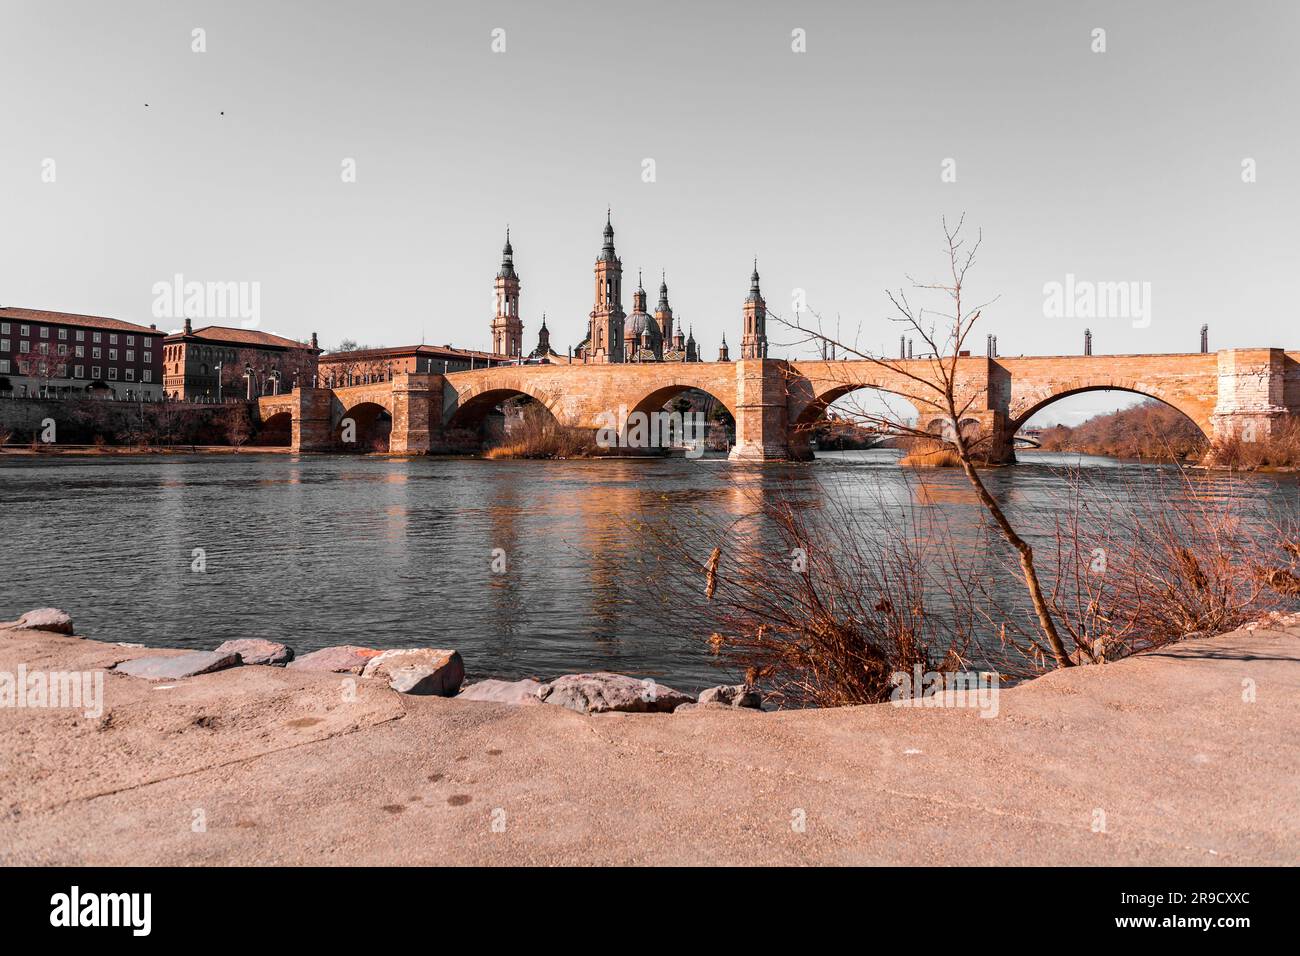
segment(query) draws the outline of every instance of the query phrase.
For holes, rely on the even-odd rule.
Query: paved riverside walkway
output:
[[[0,708],[0,864],[621,864],[1295,864],[1300,861],[1300,625],[1277,630],[1239,631],[1117,663],[1058,672],[1001,693],[997,718],[981,718],[976,710],[876,706],[780,713],[708,708],[673,714],[584,716],[550,704],[522,707],[398,695],[380,682],[357,680],[355,702],[344,701],[340,676],[247,666],[180,681],[167,689],[124,675],[105,674],[103,716],[89,719],[72,710]],[[38,632],[0,631],[0,672],[99,668],[158,652]]]

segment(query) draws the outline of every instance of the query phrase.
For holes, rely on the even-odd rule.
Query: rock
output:
[[[536,692],[544,685],[535,680],[525,679],[511,682],[493,679],[488,679],[467,686],[457,695],[456,699],[518,705],[530,705],[541,704]]]
[[[537,695],[545,703],[559,705],[581,713],[622,712],[669,712],[682,704],[692,702],[691,696],[648,679],[643,680],[607,672],[565,675],[542,686]]]
[[[148,680],[168,680],[185,678],[240,665],[241,661],[239,653],[221,653],[213,651],[198,651],[171,656],[144,657],[122,662],[116,665],[115,671]]]
[[[463,660],[457,651],[427,648],[388,649],[370,660],[363,670],[362,677],[387,679],[391,688],[403,693],[421,695],[454,696],[464,680]]]
[[[47,607],[31,610],[22,615],[17,621],[0,624],[0,626],[17,630],[39,630],[70,635],[73,634],[73,623],[70,615],[60,609]]]
[[[759,693],[752,688],[742,684],[740,685],[720,685],[702,691],[697,699],[700,704],[717,703],[732,707],[760,709],[762,701]]]
[[[215,649],[215,653],[239,653],[244,665],[284,665],[294,659],[294,653],[292,649],[283,644],[262,639],[238,639],[226,641]]]
[[[381,651],[350,645],[339,645],[324,648],[307,654],[294,660],[286,666],[293,669],[339,673],[361,674],[370,660],[380,655]]]
[[[733,709],[730,705],[717,702],[699,702],[695,703],[687,703],[679,705],[673,712],[674,715],[689,713],[694,711],[707,710],[729,710]]]

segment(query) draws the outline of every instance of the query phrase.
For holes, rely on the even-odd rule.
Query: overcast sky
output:
[[[752,256],[757,255],[769,308],[788,315],[794,294],[872,347],[897,348],[883,290],[940,274],[940,218],[961,216],[984,233],[983,256],[971,279],[972,295],[999,298],[983,319],[1005,355],[1079,352],[1084,325],[1093,327],[1095,352],[1195,351],[1201,323],[1210,323],[1212,346],[1297,346],[1293,282],[1300,260],[1298,3],[807,2],[681,3],[67,2],[0,2],[0,304],[108,315],[149,324],[158,281],[260,282],[260,328],[285,335],[395,345],[421,341],[488,347],[493,282],[507,221],[512,228],[528,350],[544,310],[560,352],[584,337],[606,205],[612,205],[628,308],[638,266],[652,292],[665,268],[675,309],[713,359],[722,332],[737,347]],[[1150,283],[1149,325],[1142,318],[1045,316],[1044,284],[1079,281]],[[356,160],[356,182],[343,182],[344,160]],[[793,30],[805,31],[806,53],[793,52]],[[1256,182],[1243,182],[1243,160],[1254,160]],[[193,52],[195,28],[202,29],[207,52]],[[496,28],[504,30],[505,52],[492,52]]]

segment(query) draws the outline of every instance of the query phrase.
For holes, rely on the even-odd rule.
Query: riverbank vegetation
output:
[[[899,461],[900,465],[906,467],[931,468],[947,468],[960,467],[961,461],[959,456],[949,443],[934,438],[912,438],[903,440],[906,453]]]
[[[1077,426],[1059,424],[1042,429],[1040,436],[1041,448],[1045,451],[1062,451],[1121,458],[1173,461],[1190,459],[1199,460],[1207,451],[1208,443],[1199,428],[1181,412],[1159,401],[1149,400],[1130,407],[1090,418]]]
[[[508,403],[505,409],[505,420],[502,436],[483,450],[483,457],[489,459],[565,459],[591,457],[598,451],[591,429],[576,429],[560,424],[546,405],[532,399],[520,398]]]
[[[1288,589],[1300,558],[1300,529],[1292,515],[1278,515],[1254,506],[1249,499],[1217,494],[1214,477],[1134,470],[1117,484],[1090,480],[1081,472],[1073,474],[1072,493],[1064,518],[1056,523],[1049,598],[1053,613],[1072,644],[1076,663],[1102,663],[1190,638],[1229,631],[1270,612],[1300,609],[1300,589]],[[1012,641],[1011,645],[1034,661],[1044,661],[1045,648]]]
[[[1293,417],[1275,422],[1268,435],[1261,436],[1239,433],[1229,437],[1216,439],[1212,444],[1209,459],[1216,465],[1237,470],[1250,471],[1280,468],[1285,469],[1300,468],[1300,421]]]

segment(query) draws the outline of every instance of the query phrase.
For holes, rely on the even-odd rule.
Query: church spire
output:
[[[520,280],[513,263],[513,250],[508,224],[502,255],[502,262],[495,281],[496,313],[491,324],[494,354],[517,358],[522,355],[523,337],[523,327],[520,315]]]
[[[744,320],[740,355],[741,359],[763,359],[767,357],[768,347],[766,332],[766,306],[760,290],[760,283],[756,257],[755,256],[749,294],[744,301],[743,312]]]
[[[621,263],[614,248],[614,230],[612,224],[612,212],[607,206],[607,218],[603,233],[603,246],[595,264],[595,292],[594,305],[589,317],[590,322],[584,361],[600,363],[623,361],[624,345],[624,314],[621,302]]]
[[[613,261],[616,257],[614,242],[614,230],[612,226],[611,216],[612,214],[611,210],[607,207],[607,221],[603,233],[603,241],[602,250],[598,261]]]
[[[513,262],[513,250],[510,237],[510,230],[507,224],[505,244],[503,248],[503,256],[500,270],[498,273],[498,278],[506,278],[515,277],[515,272]]]

